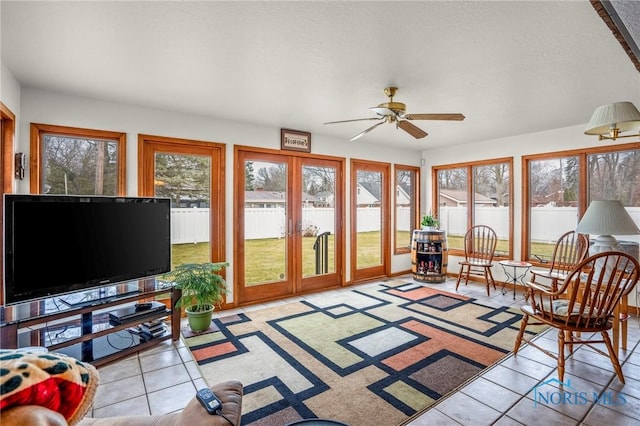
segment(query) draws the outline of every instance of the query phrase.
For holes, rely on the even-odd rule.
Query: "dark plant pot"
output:
[[[192,332],[199,332],[207,330],[211,326],[212,316],[214,308],[212,305],[209,310],[201,311],[191,312],[192,306],[185,309],[187,316],[189,326]]]

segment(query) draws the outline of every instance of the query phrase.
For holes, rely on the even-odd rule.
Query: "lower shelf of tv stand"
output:
[[[45,311],[41,308],[46,304],[42,301],[31,302],[16,307],[0,308],[0,346],[4,349],[15,349],[35,346],[44,347],[51,352],[63,353],[96,366],[100,366],[151,347],[169,339],[178,341],[180,334],[180,309],[172,309],[180,297],[180,290],[173,288],[151,288],[133,295],[125,294],[120,298],[89,306],[64,307],[59,309]],[[129,306],[138,301],[150,301],[166,293],[170,294],[170,302],[165,309],[141,314],[120,323],[110,321],[110,312]],[[164,333],[154,338],[146,339],[127,330],[142,323],[162,318],[166,328]]]
[[[143,340],[138,336],[125,330],[96,338],[72,345],[57,349],[56,352],[65,354],[82,361],[88,362],[97,367],[108,363],[123,357],[154,346],[163,341],[171,339],[171,332],[168,327],[167,330],[163,335],[147,340]]]

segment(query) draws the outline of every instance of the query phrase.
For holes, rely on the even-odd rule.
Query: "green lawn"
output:
[[[555,243],[532,243],[532,248],[531,252],[544,259],[550,259],[552,255]],[[463,249],[463,236],[447,236],[447,243],[449,250],[454,249]],[[499,239],[496,246],[496,254],[500,255],[504,253],[508,253],[508,241]]]
[[[247,262],[245,274],[247,285],[269,281],[278,281],[284,279],[285,269],[285,239],[273,238],[267,239],[246,240],[245,250]],[[205,262],[209,260],[209,243],[189,243],[187,244],[175,244],[172,248],[172,267],[179,264],[189,262]],[[313,247],[317,237],[302,237],[303,275],[304,277],[315,275],[315,251]],[[335,252],[332,248],[334,244],[334,235],[330,235],[328,241],[329,250],[328,257],[329,272],[335,272]]]
[[[284,278],[286,257],[284,251],[285,239],[273,238],[270,239],[247,240],[245,249],[247,262],[246,267],[246,284],[249,285],[272,281],[279,281]],[[379,232],[364,232],[358,234],[358,268],[379,265],[381,256],[379,244],[380,238]],[[189,262],[205,262],[209,260],[209,243],[189,243],[172,245],[172,266]],[[315,252],[312,247],[317,237],[303,237],[303,276],[306,277],[315,275]],[[543,258],[549,259],[552,253],[554,244],[534,243],[532,252]],[[334,256],[334,235],[329,235],[329,272],[334,272],[335,265]],[[448,236],[448,248],[462,247],[462,236]],[[507,251],[508,247],[507,241],[499,240],[497,246],[498,253]]]

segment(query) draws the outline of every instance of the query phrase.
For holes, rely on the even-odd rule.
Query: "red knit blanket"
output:
[[[39,405],[61,413],[70,425],[77,423],[90,409],[99,381],[97,370],[91,365],[59,353],[50,353],[22,352],[14,350],[0,350],[0,412],[13,406],[22,405]]]

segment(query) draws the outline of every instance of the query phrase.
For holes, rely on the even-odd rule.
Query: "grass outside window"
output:
[[[280,238],[247,240],[245,248],[247,259],[245,275],[247,283],[259,283],[282,280],[281,273],[286,270],[284,263],[286,257],[283,255],[285,240]],[[190,243],[172,245],[172,266],[184,263],[205,262],[209,261],[209,243]],[[380,250],[379,243],[380,239],[379,232],[364,232],[359,235],[360,260],[365,264],[379,262]],[[302,237],[304,263],[303,268],[303,276],[311,276],[315,274],[315,252],[312,247],[317,237]],[[531,252],[536,254],[544,259],[550,259],[555,243],[533,243]],[[329,272],[334,272],[335,264],[334,253],[334,235],[329,236]],[[462,245],[463,236],[447,237],[449,247]],[[497,253],[506,252],[508,248],[508,242],[504,240],[498,240]]]

